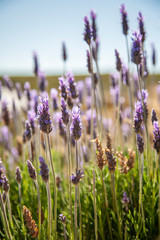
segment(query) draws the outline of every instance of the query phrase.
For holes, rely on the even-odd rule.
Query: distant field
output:
[[[10,77],[13,82],[20,82],[22,85],[23,86],[26,81],[29,81],[31,85],[32,88],[37,88],[36,78],[31,76],[12,76]],[[49,89],[53,87],[57,88],[59,85],[58,79],[60,76],[56,75],[58,76],[47,76],[46,78],[48,82],[48,87]],[[155,83],[158,83],[156,82],[160,81],[160,74],[156,74],[158,75],[149,75],[147,79],[146,78],[147,84],[147,86],[150,87]],[[109,74],[104,74],[102,75],[101,75],[103,83],[104,88],[107,88],[109,85]],[[79,75],[75,76],[76,81],[80,80],[84,80],[89,75]],[[2,77],[0,77],[0,80],[2,80]]]

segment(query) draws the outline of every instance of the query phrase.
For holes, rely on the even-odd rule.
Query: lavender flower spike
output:
[[[67,72],[66,74],[66,78],[68,82],[69,87],[68,85],[68,91],[70,92],[71,96],[73,99],[77,98],[77,94],[78,96],[77,92],[76,85],[73,73],[71,72]]]
[[[30,124],[28,120],[26,120],[25,123],[25,136],[27,141],[31,141],[30,140],[32,136],[32,129]]]
[[[88,50],[87,51],[87,68],[89,73],[91,74],[92,73],[91,64],[90,54]]]
[[[81,182],[81,178],[84,177],[84,172],[79,170],[78,170],[75,176],[73,172],[71,177],[70,175],[71,182],[75,185],[78,185],[79,182]]]
[[[28,160],[27,161],[28,172],[31,179],[36,180],[37,178],[36,170],[35,169],[31,162]]]
[[[73,139],[77,141],[81,136],[82,132],[82,127],[80,115],[80,108],[76,106],[74,106],[72,112],[72,118],[73,120],[71,126],[71,134]]]
[[[142,42],[144,42],[146,37],[146,33],[144,29],[144,17],[143,17],[141,12],[139,12],[138,20],[139,22],[139,29],[142,36]]]
[[[70,116],[68,112],[67,105],[64,99],[62,97],[61,102],[62,119],[63,122],[66,126],[69,122],[69,120]]]
[[[38,73],[39,68],[37,55],[36,51],[33,51],[34,67],[34,72],[37,77]]]
[[[16,180],[18,184],[20,184],[22,179],[22,177],[21,172],[19,167],[20,166],[16,167],[16,174],[15,172],[16,176]]]
[[[142,137],[138,134],[137,135],[137,145],[138,151],[142,154],[144,151],[144,142]]]
[[[129,27],[128,26],[127,13],[125,8],[125,4],[122,4],[120,8],[120,12],[122,16],[122,25],[123,33],[125,36],[128,35],[128,31]]]
[[[53,108],[54,112],[55,111],[58,109],[58,105],[57,100],[58,93],[57,89],[53,88],[50,90],[50,95],[52,100]]]
[[[143,119],[143,112],[142,103],[139,101],[138,100],[135,104],[135,114],[133,122],[133,128],[134,128],[136,133],[139,133],[141,130]]]
[[[154,43],[151,44],[152,52],[152,63],[154,67],[156,64],[156,52]]]
[[[93,11],[95,10],[91,10],[90,14],[92,21],[92,32],[93,40],[96,41],[97,37],[97,33],[96,20],[96,13]]]
[[[41,168],[40,174],[44,182],[47,183],[49,179],[49,169],[46,163],[45,162],[44,158],[41,156],[39,158],[40,166],[40,170]]]
[[[48,96],[46,96],[42,98],[40,96],[40,99],[41,103],[39,104],[37,108],[38,112],[37,119],[38,117],[38,122],[40,130],[45,133],[48,134],[52,131],[52,124],[51,117],[49,109]]]
[[[119,54],[117,50],[115,50],[116,62],[116,67],[117,71],[119,71],[120,73],[122,66],[122,62],[119,56]]]
[[[154,122],[154,121],[158,121],[157,115],[154,109],[152,109],[151,116],[152,126]]]
[[[154,139],[153,140],[154,144],[154,148],[157,152],[157,154],[160,154],[160,130],[158,121],[154,121],[153,125],[154,127],[153,133],[154,135]]]
[[[132,40],[133,42],[132,44],[131,57],[132,62],[136,64],[137,65],[139,65],[141,63],[142,59],[142,54],[141,45],[142,35],[136,31],[134,33],[133,31],[133,36]]]
[[[84,34],[84,39],[89,46],[91,44],[92,32],[88,17],[86,15],[84,18],[84,22],[85,26],[83,36]]]
[[[66,102],[67,98],[67,88],[65,80],[65,79],[63,76],[57,79],[59,79],[59,85],[60,83],[59,89],[61,92],[61,97],[63,97]]]
[[[64,63],[67,59],[67,54],[65,42],[63,42],[62,45],[62,56]]]
[[[35,123],[35,119],[36,115],[34,110],[33,109],[29,111],[28,112],[28,117],[32,130],[32,134],[35,134],[35,127],[36,129]]]

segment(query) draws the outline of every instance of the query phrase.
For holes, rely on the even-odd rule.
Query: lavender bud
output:
[[[24,91],[27,97],[28,101],[32,100],[31,99],[30,92],[31,87],[29,82],[25,82],[24,87],[25,91]]]
[[[62,45],[62,56],[64,63],[67,59],[67,55],[65,42],[63,42]]]
[[[2,120],[4,121],[5,125],[9,126],[10,122],[9,110],[8,109],[7,104],[8,104],[5,98],[2,102]]]
[[[151,116],[152,126],[154,122],[154,121],[158,121],[157,115],[154,109],[152,109]]]
[[[114,157],[114,153],[110,150],[106,148],[105,151],[105,152],[107,159],[108,167],[110,172],[115,172],[116,164],[116,158]]]
[[[71,96],[73,99],[77,98],[78,94],[77,93],[76,85],[73,73],[72,72],[68,72],[67,74],[66,72],[66,78],[68,82],[68,91],[69,91]]]
[[[90,54],[88,50],[87,51],[87,68],[89,73],[91,74],[92,72],[91,63]]]
[[[59,217],[60,221],[64,224],[66,220],[66,217],[62,214],[60,214]]]
[[[138,100],[135,104],[135,114],[133,122],[133,128],[134,128],[136,133],[139,133],[141,130],[143,119],[143,112],[142,103],[139,101]]]
[[[127,193],[125,191],[123,194],[122,203],[125,204],[129,204],[129,198],[127,197]]]
[[[38,113],[37,117],[40,130],[45,133],[48,134],[52,131],[52,124],[51,117],[49,109],[48,96],[44,96],[42,99],[40,96],[40,102],[42,102],[38,105],[37,109]]]
[[[139,12],[138,20],[139,24],[139,29],[142,36],[142,42],[144,42],[146,37],[146,33],[144,29],[144,19],[141,12]]]
[[[16,167],[16,174],[15,172],[16,176],[16,180],[18,184],[20,184],[22,179],[22,177],[21,172],[19,167],[20,166]]]
[[[81,182],[81,178],[84,177],[84,172],[79,170],[78,170],[75,176],[73,172],[71,177],[70,175],[71,183],[73,183],[74,185],[78,185],[79,182]]]
[[[41,168],[40,174],[43,180],[43,181],[47,183],[49,179],[49,169],[46,163],[45,162],[44,158],[41,156],[39,158],[40,166],[40,170]]]
[[[58,108],[58,102],[57,104],[58,99],[57,101],[58,91],[54,88],[53,87],[50,91],[50,95],[52,100],[53,108],[53,109],[55,112]]]
[[[63,123],[66,125],[70,122],[69,121],[70,116],[67,109],[67,105],[64,99],[62,97],[61,99],[61,104],[62,118]]]
[[[95,10],[91,10],[90,14],[92,21],[92,32],[93,40],[96,41],[97,37],[97,32],[96,19],[96,15],[94,11]]]
[[[88,17],[86,15],[84,18],[84,22],[85,26],[83,36],[84,34],[84,39],[89,46],[91,44],[92,32]]]
[[[59,128],[59,134],[66,142],[67,138],[66,131],[65,129],[65,125],[63,123],[61,118],[60,117],[58,122]]]
[[[116,62],[116,67],[117,71],[119,71],[120,73],[122,66],[122,62],[119,56],[119,54],[117,50],[115,50]]]
[[[151,44],[152,52],[152,63],[155,67],[156,63],[156,53],[154,43]]]
[[[74,106],[72,112],[72,118],[73,120],[71,126],[71,134],[73,138],[73,139],[77,141],[81,136],[82,132],[82,127],[80,115],[80,108],[76,106]]]
[[[122,25],[123,33],[124,35],[128,35],[128,28],[129,30],[128,24],[127,13],[125,8],[125,4],[122,4],[120,8],[120,12],[122,17]]]
[[[30,125],[32,129],[32,133],[34,136],[35,132],[35,127],[36,129],[35,124],[35,119],[36,115],[33,109],[29,111],[28,112],[28,117]]]
[[[8,193],[10,185],[9,187],[9,185],[7,177],[4,175],[3,178],[3,191],[4,189],[5,193]]]
[[[63,76],[57,79],[59,79],[59,85],[60,83],[59,89],[61,93],[61,97],[63,97],[66,102],[67,98],[67,88],[65,80],[65,79]]]
[[[137,145],[138,151],[142,154],[144,151],[144,142],[142,137],[138,134],[137,135]]]
[[[154,139],[153,140],[154,144],[154,148],[157,152],[157,154],[160,154],[160,130],[158,121],[154,121],[153,125],[154,127],[153,133],[154,135]]]
[[[3,79],[6,87],[11,91],[12,91],[13,87],[13,83],[7,75],[6,75],[2,77],[4,78]]]
[[[35,169],[31,162],[28,160],[27,161],[28,172],[31,179],[36,180],[37,178],[36,170]]]
[[[44,92],[47,84],[45,77],[45,76],[44,72],[40,71],[38,73],[39,81],[38,86],[39,84],[39,90],[42,92]]]
[[[132,45],[131,54],[131,58],[132,62],[136,64],[137,65],[139,65],[141,63],[142,59],[142,54],[141,45],[142,35],[136,31],[134,33],[133,31]]]
[[[22,90],[21,85],[18,81],[17,83],[16,81],[15,86],[17,93],[18,99],[21,100],[22,94]]]
[[[70,109],[72,109],[74,104],[72,97],[71,98],[70,93],[68,93],[67,104]]]
[[[0,189],[3,185],[4,171],[4,167],[2,163],[1,158],[0,159]]]
[[[38,73],[39,68],[37,55],[36,51],[33,52],[34,66],[34,72],[37,77]]]
[[[128,69],[124,64],[122,67],[122,79],[124,84],[129,85],[129,74]]]
[[[30,124],[28,120],[26,120],[25,123],[25,136],[27,141],[31,141],[30,140],[32,136],[32,129]]]

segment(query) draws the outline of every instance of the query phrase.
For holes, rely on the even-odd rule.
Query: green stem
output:
[[[79,232],[79,240],[82,240],[82,216],[81,207],[80,194],[80,187],[78,183],[78,198],[79,212],[79,229],[80,227]]]
[[[56,240],[57,228],[57,192],[56,183],[55,172],[54,170],[52,158],[51,151],[50,143],[49,138],[49,134],[47,134],[48,147],[49,151],[50,161],[53,178],[54,186],[54,203],[55,201],[54,206],[54,223],[55,233],[54,231],[55,240]]]
[[[7,194],[7,200],[9,213],[9,219],[12,229],[13,227],[12,214],[10,200],[9,195],[9,191]]]
[[[39,232],[38,239],[41,239],[41,206],[40,193],[38,184],[37,180],[35,180],[35,184],[37,189],[38,201],[38,216],[39,228]]]
[[[50,191],[49,180],[46,184],[47,195],[48,201],[48,240],[52,239],[51,238],[51,200]]]
[[[3,202],[2,196],[0,191],[0,200],[3,213],[5,223],[6,227],[7,233],[9,240],[12,240],[12,237],[10,231],[8,222],[5,209]]]
[[[101,175],[103,187],[105,199],[105,203],[107,214],[107,218],[109,230],[110,235],[111,239],[113,239],[112,234],[111,226],[109,216],[109,211],[108,213],[109,208],[107,196],[105,184],[103,175],[103,171],[101,169]]]
[[[77,198],[78,186],[75,186],[75,202],[74,213],[75,227],[75,240],[77,240]]]
[[[64,231],[64,236],[65,240],[67,240],[66,230],[65,227],[65,223],[63,223]]]
[[[114,200],[116,209],[118,220],[118,229],[120,237],[120,239],[122,239],[121,224],[121,219],[119,213],[117,201],[116,195],[115,184],[114,177],[114,173],[115,172],[111,173],[111,179],[112,183],[113,191]]]
[[[95,184],[95,169],[93,169],[93,199],[94,213],[95,228],[95,239],[97,240],[98,239],[97,224],[97,214],[96,203],[96,199]]]

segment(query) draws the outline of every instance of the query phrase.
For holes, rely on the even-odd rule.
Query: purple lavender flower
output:
[[[95,128],[97,127],[96,112],[94,108],[93,112],[93,116],[92,115],[91,113],[91,109],[89,109],[86,113],[86,120],[87,120],[86,124],[86,128],[87,134],[90,134],[91,132],[91,118],[92,116],[93,117],[93,121],[94,134],[94,138],[96,138]]]
[[[148,93],[147,89],[142,89],[142,93],[144,105],[143,114],[143,118],[146,114],[146,119],[148,116],[148,108],[147,103],[148,97]],[[140,100],[142,105],[142,99],[140,91],[138,92],[138,96],[139,102]]]
[[[16,180],[18,184],[20,184],[22,179],[22,177],[21,172],[19,167],[20,166],[16,167],[16,173],[15,171],[16,176]]]
[[[5,75],[4,77],[3,75],[3,79],[6,87],[11,91],[12,91],[13,87],[13,83],[10,79],[9,76]]]
[[[142,35],[136,31],[134,32],[133,33],[132,43],[131,58],[132,62],[136,64],[137,65],[139,65],[141,63],[142,59],[142,54],[141,45]]]
[[[147,61],[146,50],[144,53],[143,60],[140,64],[140,76],[143,77],[147,77],[148,76],[148,72]]]
[[[78,170],[75,176],[73,172],[71,177],[70,175],[71,182],[75,185],[78,185],[79,182],[81,182],[81,178],[84,177],[84,172],[79,170]]]
[[[35,124],[35,120],[36,114],[34,110],[33,109],[29,111],[28,112],[28,119],[30,123],[32,129],[32,133],[34,136],[35,132],[35,128],[36,128]]]
[[[124,64],[122,67],[122,78],[123,82],[125,85],[129,85],[129,74],[128,69]]]
[[[45,162],[44,158],[41,156],[39,158],[40,166],[40,170],[41,168],[40,174],[44,182],[47,183],[49,179],[49,169],[46,163]]]
[[[58,108],[58,104],[57,102],[58,100],[57,99],[58,93],[57,89],[53,88],[50,90],[50,94],[52,101],[53,109],[55,112]]]
[[[33,109],[37,116],[38,99],[38,95],[37,90],[34,89],[30,91],[31,103],[30,101],[31,109]]]
[[[140,133],[142,125],[143,119],[143,112],[142,103],[139,101],[138,100],[135,104],[135,114],[133,122],[133,128],[134,128],[136,133]]]
[[[157,152],[157,154],[160,154],[160,130],[158,121],[154,121],[153,125],[154,127],[153,133],[154,135],[154,139],[153,140],[154,144],[154,148]]]
[[[38,86],[39,84],[39,90],[42,92],[44,92],[47,84],[46,81],[44,72],[40,71],[38,73],[39,81]]]
[[[83,36],[84,34],[84,39],[89,46],[91,44],[92,32],[88,17],[86,15],[84,18],[84,22],[85,26]]]
[[[65,126],[63,123],[61,118],[59,118],[58,122],[59,130],[59,134],[64,140],[66,143],[67,138]]]
[[[146,33],[144,29],[144,17],[143,17],[141,12],[139,12],[138,20],[139,24],[139,29],[142,36],[142,42],[144,42],[146,37]]]
[[[138,134],[137,135],[137,145],[138,151],[142,154],[144,151],[144,142],[142,137]]]
[[[67,105],[64,99],[62,97],[61,100],[61,104],[62,118],[63,123],[66,125],[69,123],[70,116],[67,109]]]
[[[22,94],[22,90],[21,85],[18,81],[17,83],[16,81],[15,86],[17,93],[18,99],[21,100]]]
[[[65,42],[63,42],[62,45],[62,56],[64,63],[67,59],[67,55]]]
[[[4,121],[5,125],[9,126],[10,122],[9,110],[8,109],[7,104],[8,104],[5,98],[2,102],[2,120]]]
[[[76,85],[73,73],[71,72],[67,72],[66,74],[66,78],[68,82],[68,91],[70,92],[71,96],[73,99],[77,98],[78,94],[77,93]]]
[[[33,51],[34,67],[34,72],[37,77],[39,69],[37,54],[36,51]]]
[[[136,74],[133,75],[134,87],[134,97],[137,98],[138,98],[138,88],[139,90],[138,85],[138,75]]]
[[[81,136],[82,134],[82,127],[80,115],[80,108],[76,106],[74,106],[72,112],[72,118],[73,120],[71,126],[71,134],[73,139],[77,141]]]
[[[154,43],[151,44],[152,52],[152,63],[155,67],[156,63],[156,52]]]
[[[64,224],[66,220],[66,216],[65,216],[62,214],[60,214],[59,217],[60,221]]]
[[[70,109],[72,109],[74,104],[73,100],[71,96],[71,94],[72,93],[68,92],[67,104]]]
[[[10,138],[11,140],[12,136],[10,132],[9,131],[8,127],[7,126],[3,126],[2,128],[1,126],[1,134],[2,140],[1,138],[2,143],[6,149],[10,151],[11,147]]]
[[[152,126],[154,122],[154,121],[158,121],[157,115],[154,109],[152,109],[151,116]]]
[[[77,83],[78,97],[81,104],[83,102],[83,98],[84,90],[83,92],[84,88],[84,81],[78,81]]]
[[[118,85],[118,80],[119,78],[118,73],[112,73],[110,76],[110,82],[112,87],[115,88],[116,85]]]
[[[120,58],[119,54],[117,50],[115,50],[116,62],[116,67],[117,71],[119,71],[120,73],[122,66],[122,62]]]
[[[92,21],[92,32],[93,40],[96,41],[97,37],[97,32],[96,19],[96,12],[95,14],[94,10],[91,10],[90,14]]]
[[[92,72],[91,63],[90,54],[88,50],[87,50],[86,54],[87,52],[87,68],[89,73],[91,74]]]
[[[49,109],[48,96],[46,96],[42,98],[40,96],[40,102],[42,102],[38,105],[37,109],[38,113],[37,117],[40,130],[45,133],[48,134],[52,131],[52,124],[51,117]]]
[[[122,17],[122,24],[123,34],[126,36],[128,33],[128,28],[129,30],[128,24],[127,13],[125,8],[125,4],[122,4],[120,8],[120,12]]]
[[[28,160],[27,161],[28,172],[31,179],[36,180],[37,178],[36,170],[35,169],[31,162]]]
[[[27,141],[31,141],[30,140],[32,136],[32,129],[29,121],[27,119],[25,122],[25,136]]]
[[[59,79],[59,85],[60,83],[59,89],[61,92],[61,97],[64,98],[65,102],[67,99],[67,88],[65,79],[63,76],[57,79]]]
[[[92,43],[92,55],[94,60],[97,61],[98,59],[98,55],[99,45],[99,41],[98,36],[95,41],[95,42]]]
[[[28,101],[32,100],[31,99],[30,92],[31,87],[29,82],[25,82],[24,87],[26,96],[27,96]]]
[[[4,189],[5,193],[8,193],[9,189],[10,186],[7,178],[5,174],[3,177],[3,191]]]
[[[122,203],[125,204],[129,204],[129,198],[127,197],[127,193],[125,191],[123,194]]]

